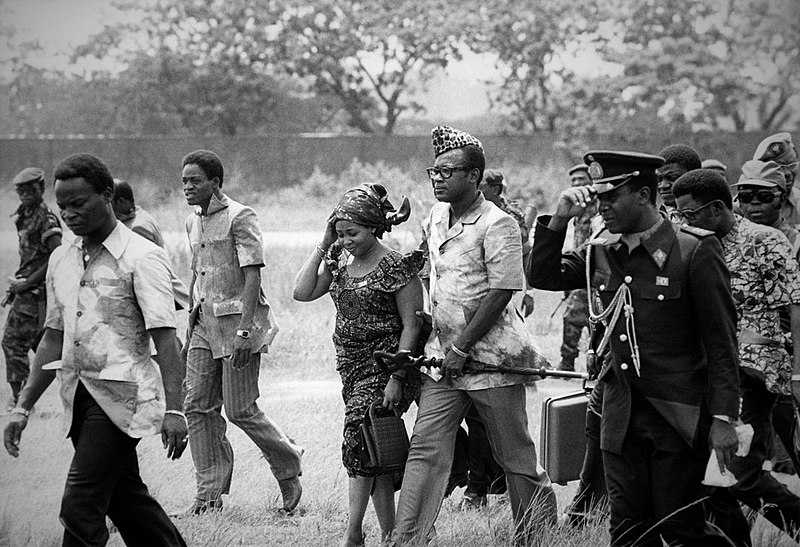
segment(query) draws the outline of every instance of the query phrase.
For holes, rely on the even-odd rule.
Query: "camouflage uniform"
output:
[[[513,218],[518,223],[523,244],[529,241],[529,231],[525,221],[525,216],[523,211],[519,207],[516,202],[508,201],[503,195],[499,196],[500,204],[500,209]]]
[[[558,369],[565,370],[574,370],[574,362],[579,353],[578,346],[584,328],[588,328],[589,324],[588,317],[588,305],[586,288],[572,290],[568,295],[563,320],[563,335],[561,349],[561,362]],[[597,215],[597,204],[592,204],[581,214],[575,217],[574,248],[578,248],[590,237],[592,229],[591,219]]]
[[[22,384],[28,379],[30,361],[27,353],[34,348],[44,322],[45,302],[44,277],[39,284],[15,295],[7,319],[1,346],[5,356],[7,382]],[[46,243],[47,239],[54,235],[61,235],[62,231],[58,218],[43,201],[31,207],[20,206],[15,213],[15,224],[18,232],[20,260],[20,266],[14,275],[18,278],[26,278],[48,262],[50,251]]]

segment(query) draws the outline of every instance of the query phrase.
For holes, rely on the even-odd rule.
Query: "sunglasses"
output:
[[[721,202],[721,200],[713,200],[701,206],[694,209],[690,209],[678,210],[676,212],[677,216],[684,219],[689,222],[693,222],[696,218],[699,212],[704,209],[716,202]]]
[[[443,166],[439,167],[428,167],[426,170],[428,177],[433,181],[437,175],[446,180],[447,179],[451,178],[452,174],[457,171],[469,171],[469,169],[463,166]]]
[[[754,198],[757,198],[760,203],[767,204],[771,203],[780,197],[780,192],[776,192],[773,190],[739,190],[735,199],[743,204],[748,204],[752,202]]]

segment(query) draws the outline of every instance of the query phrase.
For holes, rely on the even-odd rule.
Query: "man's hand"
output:
[[[555,216],[564,219],[570,219],[582,213],[588,205],[592,203],[596,197],[596,190],[590,185],[586,186],[572,187],[565,190],[560,194],[556,209]]]
[[[13,457],[18,457],[19,453],[19,446],[21,435],[27,424],[28,418],[21,414],[12,414],[11,418],[4,431],[4,445],[8,453]]]
[[[729,468],[738,447],[738,439],[734,425],[719,419],[714,418],[712,422],[709,438],[710,447],[714,450],[721,472]]]
[[[237,335],[234,339],[232,358],[232,365],[235,370],[239,370],[251,364],[252,360],[252,342],[249,338],[247,339]]]
[[[383,407],[385,408],[394,409],[396,405],[400,402],[402,394],[402,386],[401,382],[394,378],[390,378],[385,386],[384,391]]]
[[[188,434],[186,421],[183,417],[173,414],[166,414],[162,423],[161,434],[163,447],[167,450],[167,458],[174,460],[179,459],[183,453],[188,443]]]
[[[458,378],[461,374],[464,366],[466,362],[466,358],[460,356],[451,349],[446,353],[442,366],[442,372],[448,385],[452,385],[452,380]]]
[[[15,294],[25,291],[28,287],[27,278],[9,278],[9,291]]]
[[[533,296],[529,293],[525,293],[523,297],[521,309],[523,316],[527,318],[529,316],[533,313],[535,308],[535,304]]]

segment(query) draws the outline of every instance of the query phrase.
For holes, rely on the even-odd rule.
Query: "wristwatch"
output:
[[[248,330],[241,329],[236,331],[236,335],[244,339],[250,339],[251,335],[250,331]]]

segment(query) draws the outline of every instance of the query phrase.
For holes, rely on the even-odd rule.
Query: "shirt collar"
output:
[[[133,232],[128,229],[121,221],[117,220],[115,228],[102,243],[102,246],[106,248],[116,261],[119,259],[127,246]],[[83,238],[78,237],[72,242],[72,246],[82,251],[83,249]]]
[[[458,220],[463,224],[474,224],[482,214],[482,207],[486,200],[482,193],[480,191],[477,197],[461,215]]]
[[[229,198],[225,194],[221,194],[221,197],[218,198],[216,194],[212,194],[205,216],[209,216],[226,208],[229,206]],[[196,205],[195,209],[195,213],[199,216],[204,216],[202,212],[202,208]]]

